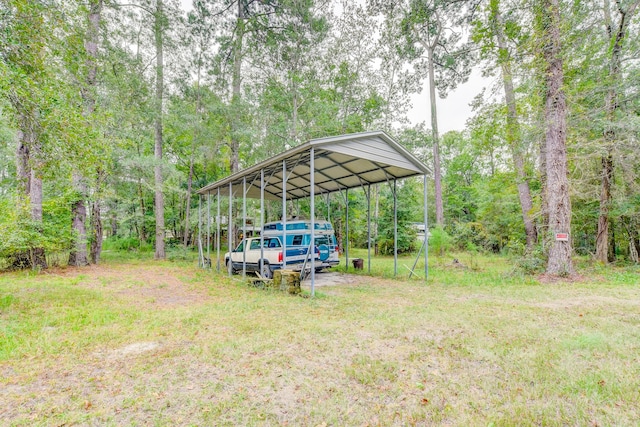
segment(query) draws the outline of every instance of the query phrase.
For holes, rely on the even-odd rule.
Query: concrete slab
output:
[[[362,279],[362,276],[356,275],[333,271],[316,273],[315,278],[315,287],[349,285],[357,283]],[[309,275],[301,284],[302,287],[309,289],[311,285],[311,279]]]

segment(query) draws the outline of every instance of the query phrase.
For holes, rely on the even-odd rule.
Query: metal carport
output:
[[[429,168],[383,131],[372,131],[311,140],[272,158],[204,187],[196,192],[201,196],[207,195],[207,224],[210,225],[210,198],[213,194],[217,199],[217,218],[220,218],[220,197],[230,197],[228,223],[231,223],[233,199],[241,194],[243,202],[243,224],[246,224],[246,198],[260,199],[261,226],[264,222],[264,199],[282,200],[282,222],[286,233],[287,201],[310,197],[310,222],[315,223],[315,196],[344,191],[348,196],[348,190],[356,187],[367,188],[366,195],[370,205],[370,185],[387,182],[391,185],[394,198],[394,251],[395,271],[397,275],[397,235],[396,180],[422,175],[424,179],[424,221],[427,225],[427,176],[430,172]],[[369,205],[367,220],[369,271],[371,255],[370,228],[370,209]],[[315,258],[311,256],[311,293],[314,294],[315,276]],[[216,241],[217,257],[220,261],[220,221],[216,221],[217,225]],[[346,241],[345,252],[348,265],[348,197],[347,202]],[[425,279],[428,274],[428,251],[425,243]],[[229,253],[233,250],[231,233],[228,233]],[[314,227],[311,227],[311,241],[314,242]]]

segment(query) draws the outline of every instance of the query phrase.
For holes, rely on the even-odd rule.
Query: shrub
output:
[[[545,270],[547,260],[542,247],[538,246],[530,253],[526,253],[522,256],[515,259],[513,272],[527,275],[531,275],[543,273]]]
[[[452,244],[453,240],[451,236],[441,227],[437,227],[431,230],[430,229],[429,242],[429,246],[433,254],[440,256],[444,255],[448,251],[452,249]]]
[[[73,241],[73,236],[70,225],[70,212],[69,205],[64,198],[52,199],[42,204],[44,213],[42,222],[32,221],[29,205],[15,195],[0,201],[0,258],[7,260],[9,265],[15,264],[16,268],[28,267],[29,263],[24,264],[19,260],[24,259],[26,255],[35,249],[44,250],[45,253],[62,253],[69,250]]]
[[[135,237],[110,237],[103,242],[103,250],[130,251],[136,251],[145,252],[152,251],[153,247],[152,243],[144,242],[140,242],[140,240]]]

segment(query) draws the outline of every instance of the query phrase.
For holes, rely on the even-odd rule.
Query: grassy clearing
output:
[[[58,269],[39,274],[13,273],[0,275],[0,403],[1,425],[371,425],[637,425],[640,418],[640,274],[637,268],[615,269],[584,268],[580,282],[539,283],[535,278],[513,275],[504,259],[462,255],[458,258],[467,268],[452,265],[451,259],[431,259],[430,282],[374,278],[359,274],[336,286],[317,286],[315,299],[292,297],[251,288],[239,281],[196,269],[192,262],[122,261],[117,254],[106,265],[84,269]],[[393,258],[374,260],[383,275],[393,275]],[[410,267],[414,259],[400,259]]]

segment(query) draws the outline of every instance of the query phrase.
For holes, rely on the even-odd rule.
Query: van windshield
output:
[[[323,245],[330,245],[330,241],[328,237],[329,236],[324,235],[322,236],[316,236],[315,238],[315,242],[316,246]]]

